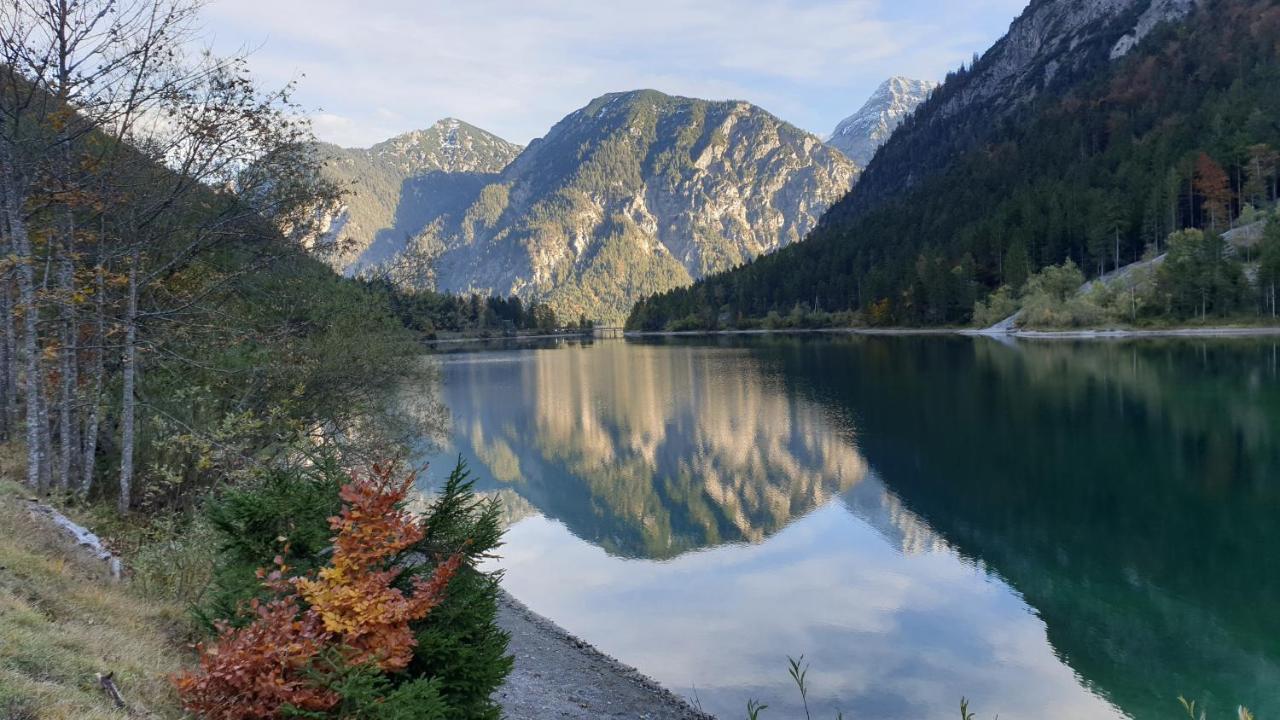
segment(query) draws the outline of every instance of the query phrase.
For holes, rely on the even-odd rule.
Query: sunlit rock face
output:
[[[931,93],[938,86],[938,82],[915,80],[903,77],[893,77],[881,84],[875,92],[857,112],[840,122],[827,140],[827,144],[839,150],[861,168],[869,164],[876,151],[890,137],[892,133]]]
[[[1100,51],[1108,53],[1112,59],[1121,57],[1162,22],[1181,20],[1196,7],[1200,0],[1035,0],[1012,25],[1008,34],[984,55],[976,72],[960,91],[950,96],[939,114],[945,116],[976,103],[1012,104],[1033,97],[1051,85],[1059,75],[1070,77],[1080,73]]]
[[[858,171],[854,163],[816,137],[745,101],[714,102],[642,90],[603,95],[571,113],[523,150],[457,120],[359,152],[328,148],[332,175],[356,182],[342,231],[354,241],[340,260],[348,271],[387,273],[405,284],[451,292],[514,293],[527,300],[549,301],[559,316],[620,322],[636,300],[738,265],[804,238],[827,208],[848,192]],[[429,273],[405,273],[403,267],[430,266]]]
[[[868,467],[854,445],[851,429],[818,405],[795,398],[762,378],[763,368],[746,354],[712,354],[696,349],[649,348],[608,344],[591,348],[541,353],[519,362],[481,361],[446,367],[446,392],[459,447],[483,466],[480,474],[522,495],[540,511],[612,553],[632,557],[665,558],[693,549],[729,542],[758,542],[861,482]]]

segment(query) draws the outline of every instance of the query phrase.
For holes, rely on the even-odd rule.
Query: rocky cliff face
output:
[[[859,111],[840,122],[827,140],[828,144],[842,152],[860,167],[864,167],[870,162],[876,151],[891,135],[901,122],[921,104],[937,86],[937,82],[915,80],[902,77],[893,77],[881,84]]]
[[[329,232],[342,240],[344,247],[333,260],[340,269],[348,270],[377,244],[387,244],[387,235],[404,234],[405,213],[416,218],[438,215],[470,200],[482,177],[499,173],[520,153],[521,147],[459,120],[447,118],[424,130],[418,130],[393,138],[367,149],[348,149],[326,144],[318,145],[318,151],[326,160],[325,171],[330,178],[349,191],[345,204],[329,221]],[[434,192],[423,192],[425,185]]]
[[[550,302],[561,316],[619,321],[639,296],[691,283],[694,278],[737,265],[803,238],[825,209],[850,190],[857,170],[852,162],[816,138],[745,102],[713,102],[669,96],[652,90],[605,95],[563,119],[543,138],[534,142],[505,170],[476,190],[473,201],[442,217],[422,218],[421,230],[403,247],[388,250],[384,257],[407,254],[430,258],[437,290],[510,293]]]
[[[878,206],[915,186],[921,180],[944,168],[952,159],[974,147],[999,121],[1041,95],[1057,93],[1105,70],[1116,59],[1126,54],[1162,22],[1185,18],[1202,0],[1034,0],[1012,24],[1008,33],[969,67],[951,75],[890,138],[859,180],[859,187],[825,217],[823,223],[838,223]]]
[[[960,92],[949,98],[938,114],[945,117],[971,105],[988,103],[1007,104],[1030,99],[1054,83],[1060,75],[1074,78],[1100,57],[1113,59],[1125,54],[1161,22],[1184,18],[1200,0],[1033,0],[1023,14],[1013,22],[1007,35],[985,54]]]

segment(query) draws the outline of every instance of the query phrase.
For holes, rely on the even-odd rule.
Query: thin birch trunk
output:
[[[79,447],[75,420],[77,373],[77,328],[74,303],[75,263],[75,223],[72,210],[73,154],[69,122],[59,129],[60,153],[56,168],[63,195],[58,221],[58,285],[60,300],[61,341],[59,345],[58,363],[60,380],[58,419],[59,463],[57,480],[59,489],[65,492],[71,488],[75,457],[74,453]],[[57,56],[58,64],[57,85],[59,108],[67,108],[75,80],[71,70],[73,43],[70,37],[75,31],[72,26],[71,7],[67,0],[57,2]]]
[[[10,355],[6,370],[5,383],[9,389],[5,411],[7,415],[11,438],[15,434],[18,423],[19,411],[18,402],[20,393],[19,386],[19,353],[15,316],[16,307],[13,296],[13,284],[11,280],[6,280],[4,290],[5,313],[4,330],[7,344],[10,349]]]
[[[38,380],[40,387],[38,394],[38,440],[40,447],[41,462],[38,489],[39,494],[43,495],[47,494],[52,486],[53,476],[52,441],[52,433],[50,424],[47,391],[44,387],[44,377],[40,376]],[[39,350],[43,353],[42,345]]]
[[[9,411],[11,399],[14,393],[14,388],[9,382],[9,371],[15,362],[13,347],[13,336],[8,330],[12,325],[12,315],[9,297],[9,277],[0,278],[0,316],[3,316],[6,331],[0,334],[0,440],[7,441],[15,418]]]
[[[6,178],[4,203],[17,264],[18,303],[23,315],[24,330],[21,349],[23,357],[27,456],[28,463],[26,481],[30,489],[41,490],[42,469],[45,463],[40,427],[41,422],[40,361],[38,350],[38,308],[36,303],[33,261],[31,245],[22,214],[22,203],[10,178]]]
[[[64,210],[63,226],[62,230],[64,235],[59,264],[60,318],[62,335],[58,360],[60,379],[60,392],[58,417],[59,429],[59,448],[58,487],[65,492],[71,488],[74,465],[74,452],[79,446],[75,431],[75,398],[77,367],[77,330],[74,303],[74,274],[72,254],[74,250],[72,235],[74,228],[69,208]]]
[[[123,383],[121,413],[122,434],[118,508],[121,514],[127,513],[131,507],[134,469],[135,415],[135,392],[138,286],[138,266],[140,262],[140,251],[135,248],[130,261],[127,308],[125,320],[125,336],[122,363],[122,377]]]
[[[101,396],[103,388],[105,371],[106,333],[105,310],[105,268],[101,256],[96,270],[95,287],[95,347],[92,371],[93,383],[88,405],[83,439],[82,478],[80,493],[85,496],[89,494],[93,485],[100,417]]]

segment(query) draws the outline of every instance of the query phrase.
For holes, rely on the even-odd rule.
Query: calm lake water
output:
[[[806,655],[813,717],[929,720],[955,717],[963,694],[983,718],[1174,718],[1179,694],[1202,699],[1213,717],[1228,718],[1242,701],[1261,717],[1280,718],[1280,377],[1274,340],[1001,343],[984,337],[773,337],[654,342],[617,341],[452,354],[439,357],[454,435],[424,482],[432,482],[460,452],[486,489],[502,494],[512,521],[503,555],[504,585],[531,608],[723,718],[743,718],[748,697],[771,705],[764,718],[804,717],[785,667],[787,655]]]

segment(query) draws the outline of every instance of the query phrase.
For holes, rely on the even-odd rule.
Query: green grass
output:
[[[102,720],[131,717],[126,711],[116,709],[98,684],[97,675],[110,673],[131,710],[141,717],[177,718],[182,716],[166,676],[190,661],[190,653],[184,649],[187,623],[185,610],[176,604],[142,598],[129,583],[109,580],[104,564],[73,547],[50,525],[29,515],[25,491],[5,475],[0,477],[0,720]]]

